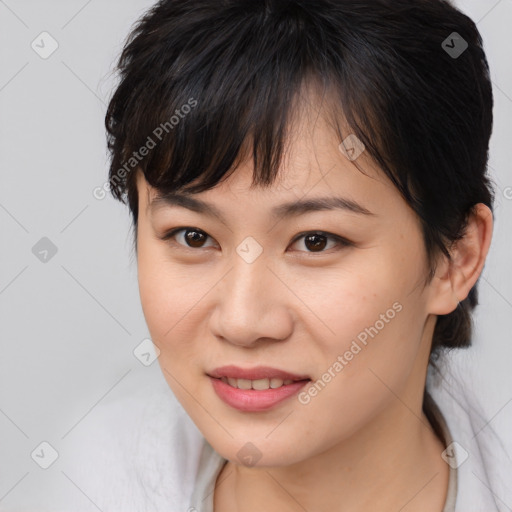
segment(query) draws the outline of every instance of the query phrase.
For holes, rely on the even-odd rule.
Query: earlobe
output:
[[[431,301],[429,313],[443,315],[448,314],[455,310],[459,303],[466,298],[482,272],[491,242],[493,226],[493,219],[491,210],[482,203],[478,203],[474,208],[468,219],[467,227],[463,238],[455,242],[449,250],[452,260],[444,257],[438,267],[434,279],[431,284]]]

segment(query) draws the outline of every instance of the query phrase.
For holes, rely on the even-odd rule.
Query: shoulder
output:
[[[65,441],[61,462],[63,469],[80,489],[85,490],[89,499],[104,512],[115,511],[131,512],[146,510],[186,510],[198,468],[203,442],[203,437],[177,401],[167,384],[162,378],[110,399],[105,399],[94,408],[69,435]]]
[[[443,416],[449,431],[452,444],[449,452],[452,456],[452,460],[444,459],[457,468],[457,490],[455,512],[479,512],[483,510],[505,510],[502,503],[512,503],[512,487],[509,480],[512,473],[512,455],[508,453],[503,441],[490,423],[491,418],[486,418],[481,404],[472,389],[471,378],[460,365],[458,359],[444,356],[438,363],[439,371],[430,367],[427,382],[427,389]]]

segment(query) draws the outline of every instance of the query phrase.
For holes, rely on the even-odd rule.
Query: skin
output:
[[[422,412],[422,400],[433,331],[437,315],[450,313],[467,295],[482,271],[492,235],[492,213],[481,203],[470,220],[466,236],[452,250],[453,262],[440,258],[434,280],[423,288],[427,265],[418,218],[364,151],[357,161],[367,175],[360,172],[338,149],[340,140],[318,111],[303,111],[294,125],[289,153],[280,168],[280,180],[268,189],[251,187],[252,163],[246,160],[225,182],[197,196],[220,209],[227,222],[177,206],[166,205],[152,211],[148,206],[157,193],[138,172],[137,183],[139,193],[138,246],[138,276],[143,311],[154,343],[160,350],[159,363],[169,386],[207,440],[228,462],[218,478],[214,495],[215,511],[319,511],[336,510],[365,511],[377,508],[381,511],[441,511],[446,497],[449,469],[440,454],[445,449]],[[403,307],[307,405],[294,397],[265,412],[242,412],[228,406],[215,393],[206,372],[228,363],[246,368],[264,364],[319,379],[365,328],[371,326],[397,302]],[[375,214],[370,217],[342,210],[310,212],[291,218],[273,220],[268,215],[273,206],[304,197],[339,196],[353,199]],[[166,231],[180,227],[194,227],[209,235],[195,247],[188,246],[182,230],[173,240],[161,240]],[[340,246],[335,239],[322,239],[326,248],[316,249],[297,234],[319,230],[348,239],[352,245]],[[264,250],[254,262],[248,264],[235,250],[248,235],[254,238]],[[262,453],[255,466],[244,466],[236,454],[248,441]]]

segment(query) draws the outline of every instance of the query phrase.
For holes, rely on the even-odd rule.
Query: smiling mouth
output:
[[[208,375],[214,390],[217,395],[224,403],[233,408],[245,413],[254,413],[268,411],[282,403],[290,399],[312,380],[298,375],[296,379],[287,378],[294,375],[285,372],[281,372],[281,377],[274,376],[268,377],[261,377],[261,371],[255,372],[253,369],[237,371],[238,375],[241,373],[259,373],[259,379],[249,379],[230,377],[223,375],[216,377]]]

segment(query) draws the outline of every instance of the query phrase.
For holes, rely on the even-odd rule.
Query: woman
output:
[[[456,413],[439,384],[426,380],[429,369],[438,380],[449,377],[436,362],[445,349],[469,347],[471,340],[471,313],[477,302],[477,284],[490,246],[493,224],[493,191],[486,173],[493,101],[487,62],[476,25],[446,1],[234,0],[161,0],[142,18],[131,33],[119,61],[120,81],[109,104],[106,120],[111,154],[110,187],[115,197],[128,203],[133,218],[141,303],[166,383],[204,437],[198,473],[192,483],[189,511],[281,510],[478,511],[499,509],[495,493],[477,489],[463,465],[472,453],[471,438],[456,430]]]

